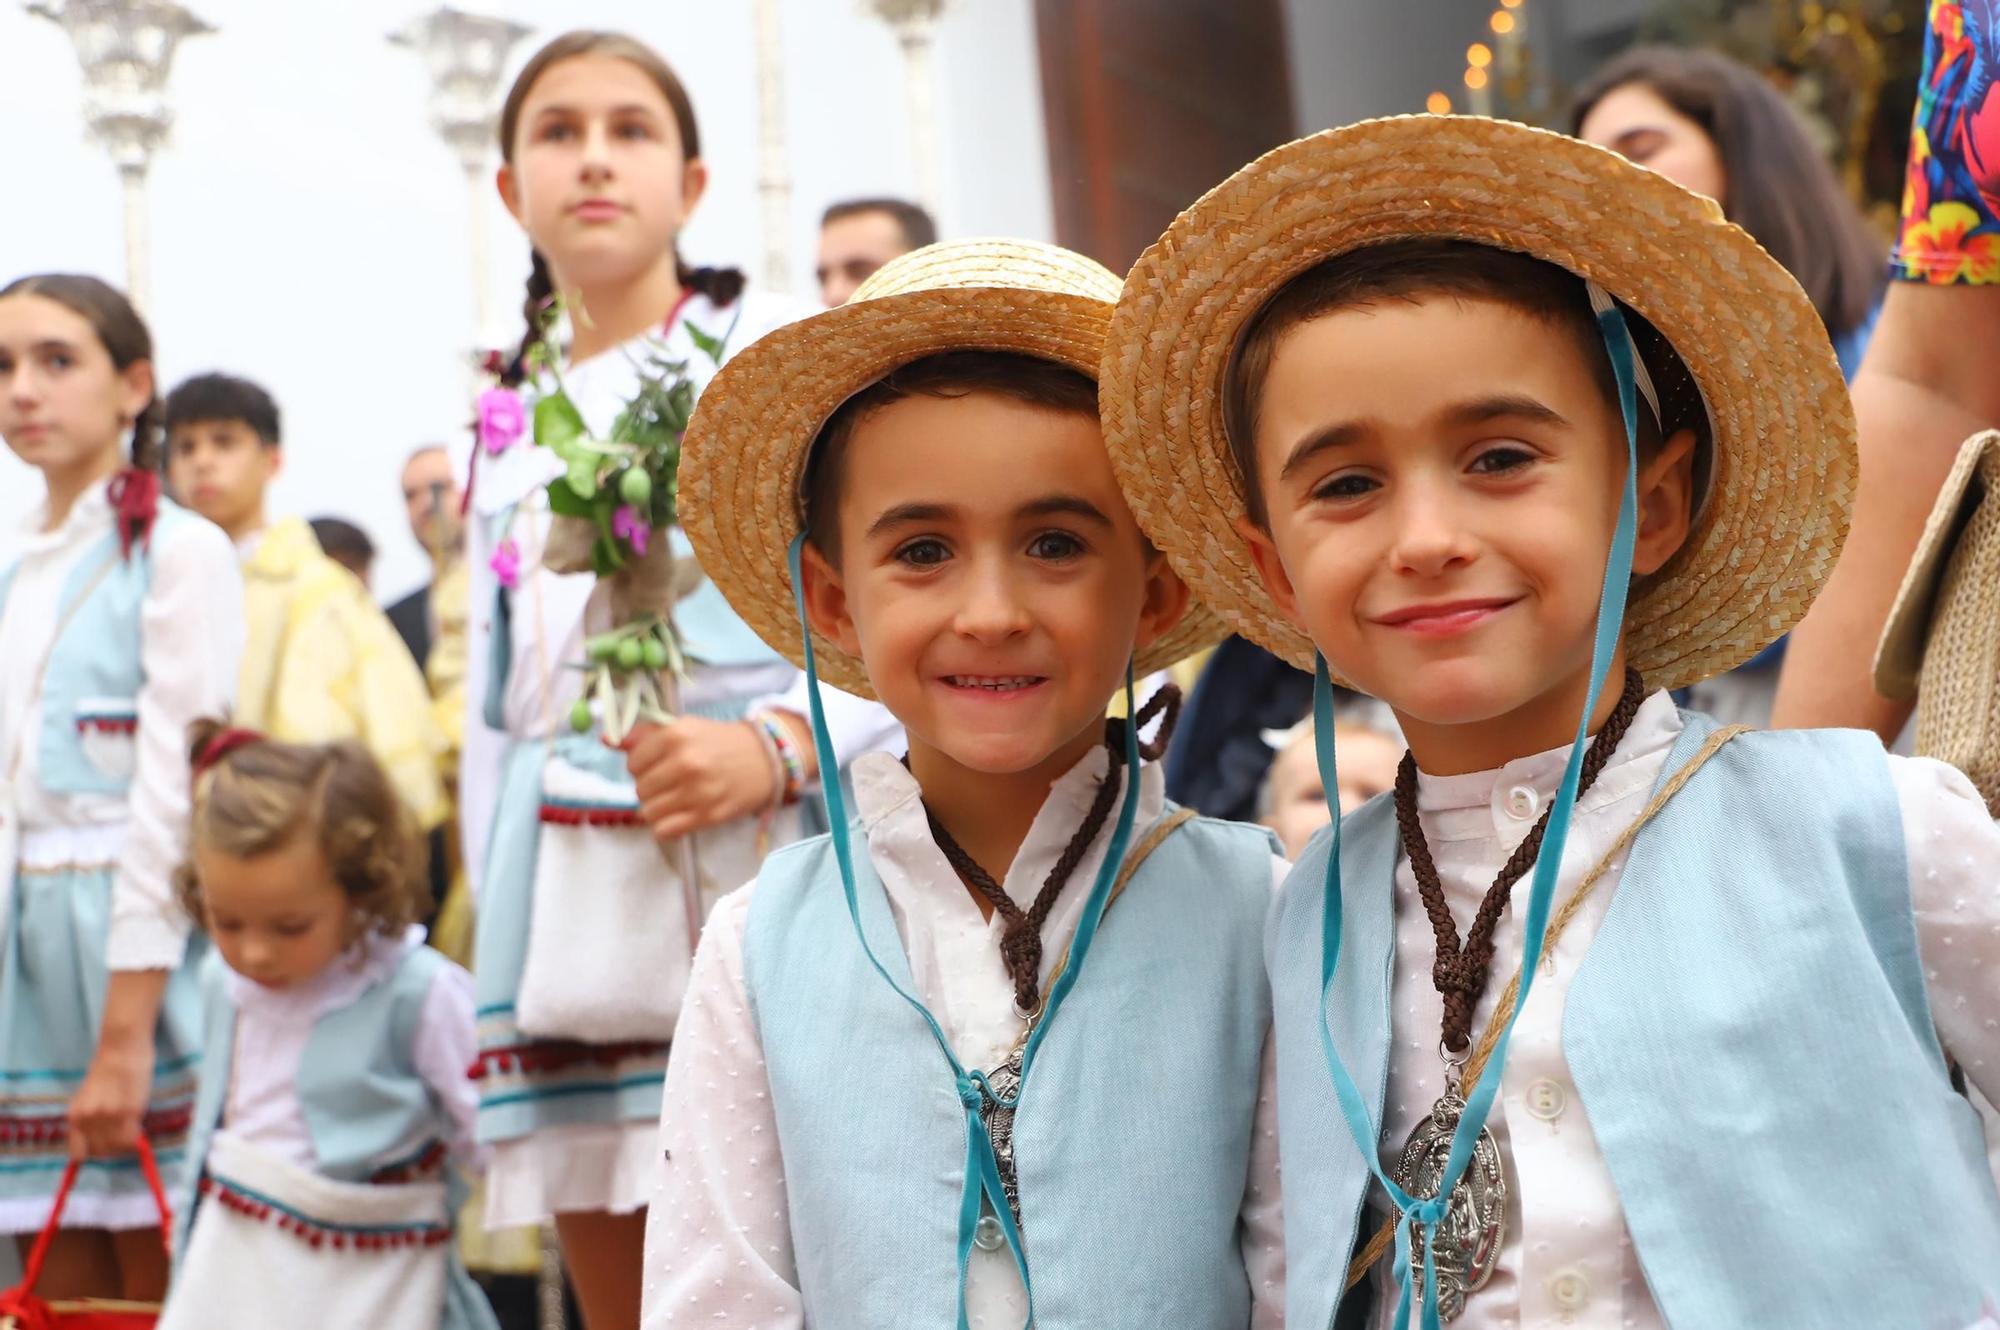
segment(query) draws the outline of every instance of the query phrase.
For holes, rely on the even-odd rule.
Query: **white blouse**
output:
[[[185,856],[190,794],[186,748],[189,725],[197,718],[225,714],[232,700],[244,638],[243,601],[235,552],[224,532],[200,519],[153,530],[150,575],[139,624],[144,677],[136,701],[138,723],[135,735],[86,735],[86,754],[133,772],[126,795],[52,794],[38,783],[41,684],[67,581],[85,555],[114,528],[106,481],[84,491],[59,527],[45,532],[46,506],[39,506],[18,538],[21,558],[0,619],[0,824],[0,831],[18,832],[18,863],[38,869],[116,863],[107,956],[112,971],[171,968],[180,962],[190,925],[174,899],[170,875]],[[10,888],[15,864],[8,863],[0,891]]]
[[[653,1330],[725,1323],[743,1330],[801,1330],[806,1321],[791,1244],[784,1175],[765,1063],[743,981],[743,937],[755,883],[722,899],[712,914],[694,965],[663,1096],[661,1135],[668,1148],[648,1217],[643,1325]],[[931,1009],[963,1064],[991,1067],[1007,1056],[1023,1028],[998,946],[1005,920],[984,917],[932,838],[917,784],[900,762],[884,753],[855,760],[851,772],[871,862],[881,878],[911,965],[915,994]],[[1283,1261],[1272,1054],[1267,1042],[1243,1210],[1243,1246],[1257,1330],[1282,1325]],[[1098,747],[1056,782],[1003,880],[1004,889],[1025,907],[1035,895],[1084,816],[1110,758]],[[1027,1316],[1026,1297],[1011,1256],[975,1248],[967,1274],[967,1315],[971,1326],[1016,1330]],[[1069,889],[1061,895],[1044,925],[1044,980],[1073,935],[1088,892]],[[1135,840],[1164,815],[1164,781],[1158,766],[1146,765],[1141,778]],[[1072,884],[1092,881],[1107,851],[1108,826],[1075,867]],[[1287,867],[1273,857],[1274,888]]]
[[[371,933],[356,956],[342,956],[310,980],[282,989],[269,989],[226,969],[225,988],[238,1014],[223,1130],[236,1139],[310,1171],[319,1165],[297,1090],[298,1075],[310,1035],[321,1017],[350,1003],[371,986],[390,977],[409,950],[424,944],[424,929],[413,925],[398,939]],[[476,1056],[471,975],[456,964],[440,966],[424,1002],[413,1037],[412,1060],[452,1127],[445,1143],[460,1163],[476,1168],[482,1155],[473,1135],[479,1095],[466,1071]]]
[[[1563,1056],[1561,1033],[1567,990],[1608,910],[1622,872],[1622,860],[1611,867],[1548,953],[1518,1021],[1489,1120],[1509,1177],[1506,1237],[1491,1282],[1470,1296],[1454,1330],[1528,1327],[1567,1330],[1663,1330],[1664,1323],[1648,1289],[1615,1188]],[[1889,757],[1902,812],[1919,941],[1942,1043],[1989,1099],[2000,1093],[2000,1041],[1991,1014],[2000,1010],[2000,833],[1964,774],[1938,761]],[[1419,776],[1419,817],[1461,937],[1494,877],[1554,795],[1569,753],[1567,746],[1482,772],[1446,777]],[[1392,1042],[1382,1140],[1383,1158],[1389,1161],[1444,1088],[1439,1049],[1442,1003],[1430,979],[1435,943],[1407,857],[1400,857],[1395,880],[1398,959],[1392,993]],[[1682,716],[1663,691],[1646,699],[1614,755],[1577,805],[1555,893],[1561,903],[1645,807],[1683,726]],[[1523,951],[1524,879],[1495,929],[1495,970],[1471,1024],[1476,1041]],[[1393,1300],[1386,1260],[1378,1265],[1377,1327],[1390,1325]],[[1363,1213],[1370,1238],[1385,1214],[1372,1205]]]

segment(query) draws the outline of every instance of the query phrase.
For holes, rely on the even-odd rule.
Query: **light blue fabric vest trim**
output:
[[[345,1182],[364,1183],[385,1169],[408,1163],[428,1145],[448,1140],[452,1125],[413,1063],[414,1040],[430,990],[446,958],[427,946],[410,949],[386,981],[373,984],[346,1005],[323,1014],[314,1025],[301,1061],[297,1089],[320,1174]],[[218,954],[211,957],[202,975],[207,1018],[203,1062],[197,1100],[186,1191],[176,1209],[176,1254],[184,1248],[197,1204],[196,1190],[214,1133],[220,1128],[234,1049],[236,1009],[227,992],[225,970]],[[454,1243],[440,1330],[498,1330],[489,1306],[463,1266]],[[454,1222],[466,1192],[454,1168],[449,1175],[450,1208]]]
[[[50,793],[123,795],[130,786],[130,773],[106,773],[86,758],[78,721],[96,715],[136,716],[137,697],[144,680],[141,658],[141,611],[150,584],[151,544],[135,544],[130,557],[121,559],[116,532],[108,532],[82,555],[67,577],[57,612],[63,614],[88,590],[88,598],[78,606],[51,650],[42,686],[38,784]],[[163,498],[150,536],[153,542],[168,540],[181,524],[201,520]],[[19,564],[0,578],[0,608],[4,606]]]
[[[1040,1048],[1015,1120],[1024,1231],[1039,1330],[1150,1325],[1192,1330],[1238,1330],[1249,1323],[1249,1293],[1238,1242],[1268,1005],[1257,946],[1268,904],[1272,841],[1262,829],[1196,819],[1155,849],[1103,920],[1087,969]],[[965,1113],[923,1021],[873,970],[852,932],[829,839],[820,837],[774,853],[759,874],[746,927],[743,971],[767,1066],[785,1166],[792,1235],[808,1322],[817,1330],[953,1324],[958,1300],[957,1216],[965,1184]],[[857,899],[871,946],[899,984],[912,987],[907,956],[874,868],[864,853],[855,857]]]
[[[1636,841],[1607,914],[1566,997],[1563,1050],[1615,1182],[1649,1286],[1672,1326],[1967,1326],[2000,1291],[2000,1212],[1974,1111],[1951,1090],[1930,1021],[1911,911],[1899,806],[1881,746],[1870,736],[1825,730],[1739,735],[1686,786]],[[1290,1324],[1324,1327],[1336,1308],[1370,1174],[1346,1141],[1317,1043],[1320,888],[1329,838],[1325,833],[1303,855],[1274,914],[1266,948],[1274,986]],[[1338,1046],[1379,1113],[1387,1080],[1397,832],[1386,795],[1348,817],[1343,832],[1344,932],[1342,965],[1326,1015]],[[1661,776],[1684,765],[1714,726],[1692,715]]]

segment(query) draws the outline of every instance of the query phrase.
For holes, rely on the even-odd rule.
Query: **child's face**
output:
[[[1274,758],[1268,778],[1270,786],[1270,811],[1264,822],[1278,837],[1287,858],[1296,860],[1313,835],[1330,821],[1332,814],[1325,797],[1312,736],[1308,733],[1288,744]],[[1401,749],[1390,737],[1367,727],[1337,726],[1335,732],[1339,786],[1337,793],[1338,811],[1344,815],[1394,786]]]
[[[193,854],[207,929],[231,969],[266,988],[284,988],[313,978],[335,960],[353,940],[349,902],[310,835],[299,835],[274,850],[251,857],[239,857],[196,845]]]
[[[22,294],[0,299],[0,436],[23,462],[47,473],[62,473],[101,466],[119,450],[126,424],[143,409],[152,392],[152,366],[144,361],[119,371],[89,320],[59,302],[40,295]]]
[[[703,192],[707,175],[701,161],[687,159],[672,110],[660,89],[639,66],[613,55],[590,54],[559,61],[539,75],[523,104],[510,161],[499,170],[499,187],[504,203],[551,266],[561,289],[589,288],[631,280],[663,261],[670,261],[674,242]]]
[[[863,661],[880,699],[907,729],[914,767],[926,748],[975,773],[1014,774],[1047,766],[1057,776],[1100,739],[1106,702],[1123,680],[1128,659],[1178,622],[1187,605],[1187,591],[1158,556],[1150,556],[1114,479],[1095,417],[1026,405],[988,391],[956,397],[913,396],[871,411],[855,425],[844,454],[838,570],[810,548],[806,573],[809,611],[817,630]]]
[[[254,525],[262,512],[265,490],[281,468],[282,450],[264,442],[247,422],[236,420],[191,421],[172,428],[167,445],[169,487],[179,500],[239,539]]]
[[[1623,481],[1624,431],[1574,333],[1503,304],[1439,295],[1337,311],[1292,328],[1275,345],[1256,424],[1256,448],[1271,530],[1247,530],[1261,575],[1281,607],[1356,688],[1385,700],[1410,726],[1467,726],[1546,710],[1573,726],[1583,704],[1601,581]],[[1687,534],[1690,435],[1683,431],[1642,467],[1637,574],[1657,571]]]

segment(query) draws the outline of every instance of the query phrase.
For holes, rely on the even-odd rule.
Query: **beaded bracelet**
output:
[[[779,792],[774,804],[788,806],[799,801],[806,783],[805,770],[800,752],[788,726],[774,712],[758,712],[750,718],[778,762],[774,775],[782,776],[775,785]]]

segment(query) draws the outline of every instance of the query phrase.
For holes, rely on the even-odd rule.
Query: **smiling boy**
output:
[[[1135,526],[1100,442],[1094,377],[1116,278],[1066,250],[1009,242],[968,242],[922,250],[887,264],[849,305],[772,334],[725,366],[704,397],[686,440],[681,509],[697,558],[765,640],[839,687],[879,697],[908,731],[908,758],[867,755],[852,766],[856,820],[850,825],[838,785],[827,789],[832,834],[774,854],[751,886],[719,903],[701,942],[669,1069],[661,1124],[667,1164],[649,1223],[646,1325],[803,1327],[1034,1323],[1046,1330],[1140,1324],[1214,1329],[1278,1323],[1282,1283],[1264,990],[1257,947],[1277,860],[1265,831],[1190,818],[1166,805],[1154,752],[1104,709],[1124,680],[1174,661],[1220,633]]]
[[[1974,1115],[1953,1078],[2000,1088],[2000,837],[1965,777],[1940,763],[1887,757],[1872,736],[1833,731],[1746,734],[1676,710],[1667,692],[1746,661],[1803,615],[1844,539],[1856,472],[1852,415],[1824,329],[1797,284],[1707,201],[1596,147],[1499,121],[1418,116],[1364,123],[1296,142],[1243,169],[1183,215],[1129,276],[1106,352],[1105,437],[1140,523],[1200,595],[1247,635],[1318,674],[1322,729],[1334,677],[1387,702],[1410,743],[1395,788],[1316,839],[1286,886],[1267,936],[1278,1059],[1291,1323],[1397,1325],[1416,1302],[1424,1326],[2000,1326],[2000,1209]]]

